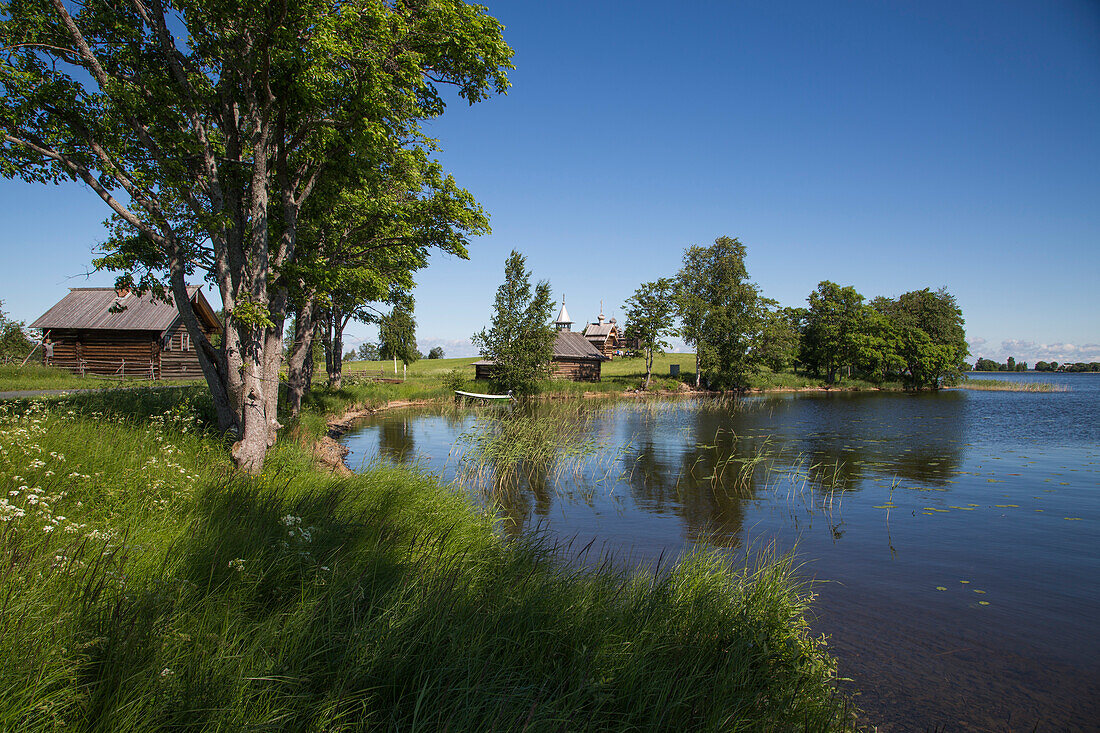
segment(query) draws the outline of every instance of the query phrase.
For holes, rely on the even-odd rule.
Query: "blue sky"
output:
[[[747,245],[749,274],[768,296],[798,306],[821,279],[852,285],[869,298],[942,285],[958,296],[975,355],[1017,359],[1100,360],[1100,14],[1096,0],[1048,2],[878,2],[576,3],[487,2],[516,52],[510,94],[470,107],[457,102],[427,128],[442,143],[441,161],[490,213],[493,233],[472,243],[470,261],[438,256],[418,278],[417,309],[421,347],[442,344],[449,355],[469,354],[468,337],[488,322],[490,305],[511,248],[524,252],[536,278],[547,278],[577,321],[596,318],[602,298],[606,315],[616,315],[639,282],[675,274],[684,247],[734,235]],[[68,279],[86,270],[92,245],[103,237],[104,206],[88,190],[0,181],[0,298],[13,316],[31,321],[73,286],[111,283],[111,275]],[[349,343],[375,336],[369,327],[352,325]]]

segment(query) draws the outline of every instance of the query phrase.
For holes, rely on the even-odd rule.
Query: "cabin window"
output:
[[[186,351],[191,350],[191,346],[189,334],[185,332],[181,334],[181,350]]]

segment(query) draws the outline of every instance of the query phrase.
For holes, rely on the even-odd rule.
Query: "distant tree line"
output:
[[[371,342],[363,342],[357,349],[346,352],[343,357],[343,361],[379,361],[391,357],[384,354],[383,348],[380,344]],[[425,357],[429,359],[444,359],[445,353],[441,346],[434,346]],[[414,357],[408,363],[425,358],[419,350],[414,348]]]
[[[1009,356],[1005,363],[999,363],[989,359],[979,357],[976,361],[973,368],[974,371],[1003,372],[1022,372],[1028,370],[1028,364],[1025,362],[1016,363],[1014,357]],[[1039,369],[1037,364],[1036,369],[1040,371],[1046,371],[1046,369]],[[1039,362],[1045,365],[1047,362]]]
[[[1100,362],[1088,362],[1065,363],[1038,361],[1035,366],[1035,371],[1052,372],[1056,371],[1063,372],[1100,372]]]
[[[691,246],[684,251],[681,271],[674,277],[643,283],[623,306],[626,317],[625,337],[646,360],[646,385],[650,381],[653,353],[662,353],[670,336],[679,335],[696,350],[696,384],[717,388],[744,388],[752,374],[763,369],[778,371],[793,369],[820,377],[831,385],[853,377],[874,382],[900,381],[912,389],[935,388],[956,382],[962,375],[967,350],[962,313],[953,295],[945,289],[908,291],[895,299],[880,296],[869,301],[852,287],[823,280],[807,299],[807,307],[786,308],[762,294],[759,287],[749,279],[745,264],[746,248],[737,238],[719,237],[712,246]]]
[[[1100,372],[1100,362],[1088,362],[1064,363],[1060,364],[1056,362],[1037,361],[1033,369],[1038,372]],[[973,367],[973,371],[994,372],[1022,372],[1028,370],[1028,364],[1024,362],[1016,363],[1013,357],[1009,357],[1005,363],[1000,363],[984,358],[978,358]]]

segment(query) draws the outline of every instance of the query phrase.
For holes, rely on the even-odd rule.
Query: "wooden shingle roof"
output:
[[[166,303],[153,297],[150,293],[139,296],[132,294],[120,299],[113,288],[72,288],[68,294],[29,326],[33,328],[45,329],[113,330],[165,332],[180,316],[173,302]],[[188,295],[195,305],[200,322],[213,329],[220,330],[220,325],[199,286],[187,286]],[[114,313],[116,303],[121,310]]]
[[[584,331],[585,337],[592,338],[596,337],[605,338],[611,334],[611,330],[616,327],[616,324],[608,322],[601,323],[591,323],[587,325]]]
[[[607,358],[593,346],[591,342],[580,333],[569,331],[557,331],[553,354],[554,358],[588,359],[602,361]]]
[[[608,359],[598,350],[580,333],[568,331],[557,331],[551,359],[564,358],[603,361]],[[483,359],[473,363],[473,366],[490,366],[495,364],[494,360]]]

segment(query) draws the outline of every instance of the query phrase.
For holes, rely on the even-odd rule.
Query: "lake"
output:
[[[1100,374],[982,374],[974,377],[1053,382],[1068,390],[1050,393],[950,391],[926,394],[837,392],[760,395],[739,400],[691,399],[541,404],[511,414],[498,407],[462,410],[448,406],[383,413],[344,436],[352,469],[380,459],[418,465],[498,509],[505,533],[540,532],[576,550],[592,543],[580,562],[611,554],[620,562],[653,563],[700,544],[743,554],[771,545],[796,552],[806,578],[814,580],[814,628],[825,634],[868,719],[883,729],[1100,730]],[[562,457],[553,468],[540,464],[501,486],[472,447],[508,420],[530,422],[558,442]]]

